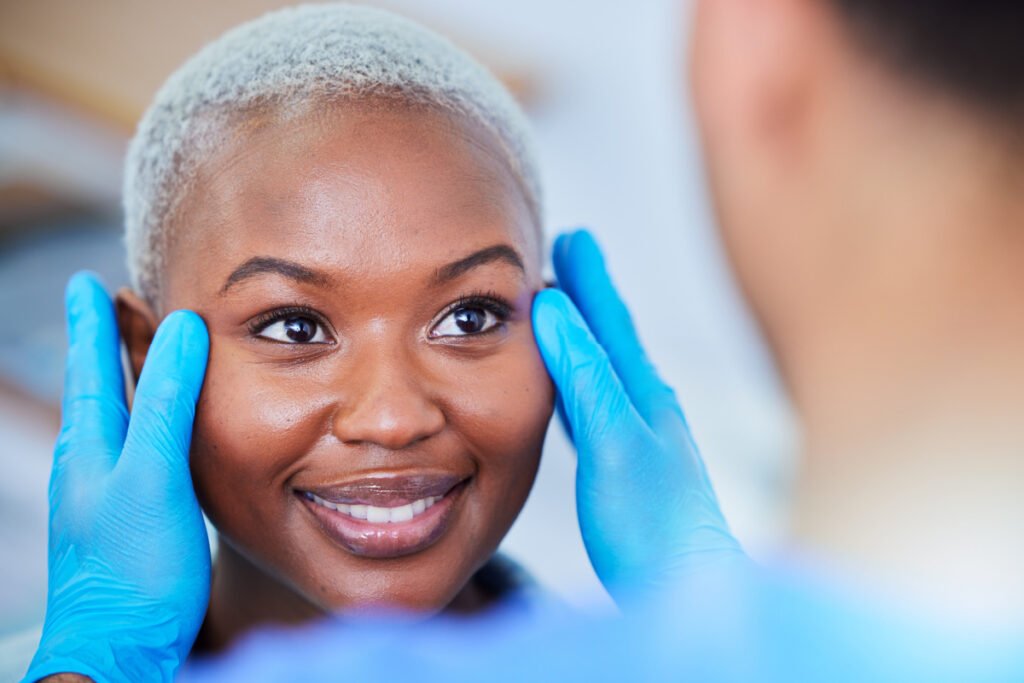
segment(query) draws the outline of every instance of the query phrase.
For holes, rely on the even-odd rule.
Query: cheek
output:
[[[293,395],[288,385],[266,370],[241,361],[237,353],[220,349],[213,341],[204,387],[198,404],[191,451],[191,468],[198,497],[204,509],[218,528],[240,523],[246,518],[275,507],[271,505],[252,506],[253,500],[272,503],[266,499],[284,488],[274,485],[283,481],[299,456],[309,448],[308,444],[317,438],[315,415],[318,407],[314,398]]]
[[[502,355],[501,362],[468,368],[457,375],[458,381],[453,384],[454,393],[449,400],[453,407],[454,418],[465,435],[475,441],[489,444],[496,451],[515,450],[535,441],[538,435],[542,439],[553,408],[553,387],[538,353],[531,345],[519,344]]]
[[[742,159],[709,159],[713,193],[719,230],[732,273],[754,315],[763,326],[775,295],[772,274],[786,273],[793,264],[785,262],[790,245],[786,243],[784,236],[773,230],[775,218],[770,194],[766,196],[763,183],[746,166]]]
[[[448,413],[452,426],[471,447],[478,460],[478,484],[485,494],[479,498],[484,504],[501,508],[503,513],[497,516],[503,522],[511,523],[525,499],[533,482],[554,403],[554,390],[530,333],[511,343],[492,359],[453,370],[452,376],[458,380],[451,385]]]

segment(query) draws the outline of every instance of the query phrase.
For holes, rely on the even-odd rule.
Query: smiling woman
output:
[[[173,75],[141,124],[129,157],[125,198],[134,289],[118,293],[119,322],[137,378],[157,324],[168,312],[185,307],[202,315],[210,333],[209,364],[196,416],[190,463],[198,498],[220,536],[208,612],[196,650],[218,650],[260,623],[301,623],[322,614],[389,606],[424,613],[484,610],[510,588],[482,578],[532,486],[553,404],[553,391],[534,341],[529,315],[534,294],[542,288],[539,195],[522,117],[495,81],[453,46],[407,22],[378,11],[334,5],[284,10],[232,31]]]

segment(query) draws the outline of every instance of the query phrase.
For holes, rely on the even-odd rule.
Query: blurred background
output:
[[[548,237],[567,227],[588,226],[598,237],[655,363],[679,394],[736,534],[756,557],[774,554],[787,536],[786,502],[795,448],[791,413],[756,332],[735,291],[711,222],[686,95],[684,62],[688,2],[659,0],[631,3],[579,0],[525,0],[501,4],[464,0],[389,0],[369,3],[404,14],[450,37],[495,71],[521,101],[536,129],[546,190]],[[69,274],[85,267],[99,272],[111,290],[125,283],[119,200],[123,154],[138,118],[163,80],[189,55],[231,26],[287,3],[270,0],[179,0],[172,3],[147,0],[0,0],[0,308],[5,314],[0,341],[0,601],[0,636],[40,622],[45,608],[47,483],[52,445],[58,426],[64,344],[62,291]],[[552,428],[536,488],[504,547],[531,570],[542,584],[577,605],[600,605],[605,599],[587,561],[576,525],[573,494],[574,456],[560,427]]]

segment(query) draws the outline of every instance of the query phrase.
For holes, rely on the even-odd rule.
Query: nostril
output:
[[[393,450],[404,448],[429,438],[444,429],[445,421],[444,412],[434,403],[414,395],[391,395],[385,400],[363,400],[347,409],[339,409],[333,420],[333,433],[340,441],[353,444],[370,443]]]

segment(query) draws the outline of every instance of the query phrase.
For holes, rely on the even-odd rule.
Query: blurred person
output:
[[[884,586],[905,598],[979,617],[1019,616],[1024,610],[1024,543],[1024,470],[1024,118],[1024,11],[1018,3],[944,1],[925,3],[848,0],[735,2],[698,2],[691,49],[692,91],[720,230],[739,283],[764,333],[803,424],[803,453],[793,512],[794,542],[863,581]]]
[[[1020,261],[1023,239],[1021,108],[1024,101],[1024,48],[1018,38],[1022,10],[1011,4],[940,2],[923,6],[849,0],[703,0],[697,4],[691,77],[713,196],[730,258],[803,418],[806,463],[797,488],[797,544],[904,597],[966,630],[1006,619],[1005,634],[1020,628],[1021,427],[1024,321]],[[492,677],[571,673],[675,680],[686,672],[702,680],[1016,680],[1022,675],[1019,640],[945,638],[894,621],[860,620],[844,599],[806,582],[793,590],[764,579],[737,554],[678,405],[646,359],[592,240],[584,233],[561,238],[554,251],[560,289],[538,293],[533,310],[536,339],[558,389],[560,409],[579,453],[577,504],[583,536],[594,567],[627,612],[623,622],[524,622],[510,627],[400,634],[404,658],[395,656],[395,631],[363,637],[349,629],[311,638],[308,651],[293,639],[263,638],[216,672],[218,678],[286,680],[296,662],[344,661],[346,676],[393,678],[398,675],[468,680],[480,662],[509,662]],[[628,592],[647,593],[646,607],[635,607]],[[128,441],[122,458],[145,446]],[[520,661],[528,646],[534,669]],[[441,656],[461,643],[457,657]],[[114,624],[106,633],[124,639]]]

